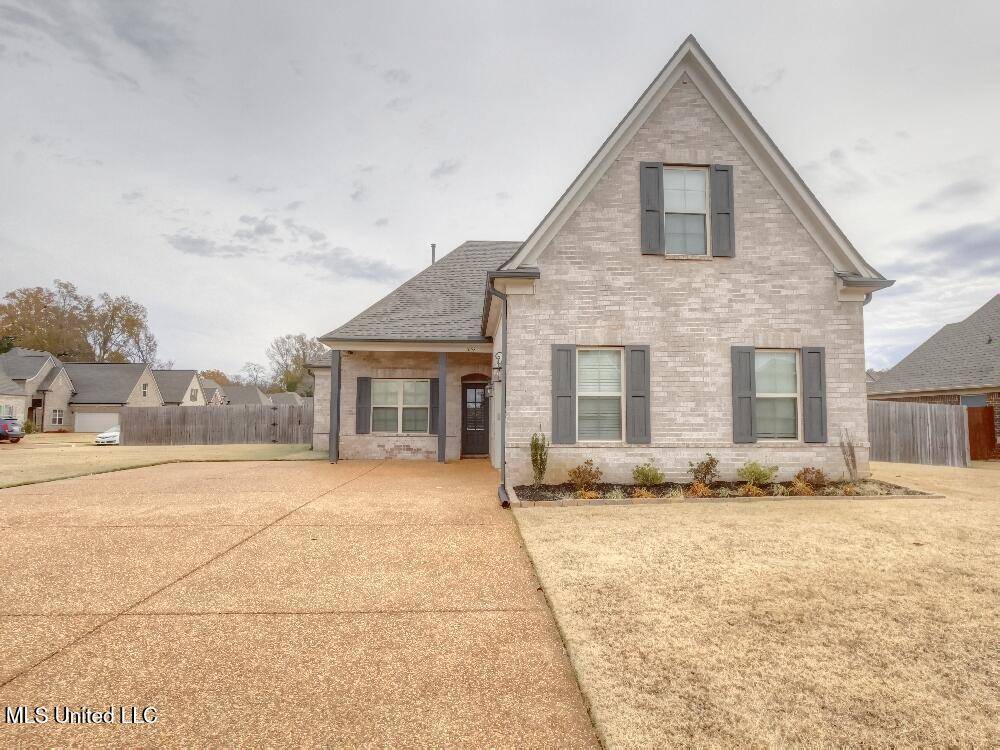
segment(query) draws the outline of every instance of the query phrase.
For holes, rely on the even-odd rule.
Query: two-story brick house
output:
[[[862,307],[874,292],[892,284],[863,260],[692,37],[687,39],[531,235],[523,242],[467,242],[344,325],[320,338],[333,350],[330,362],[316,363],[316,447],[330,451],[331,459],[386,457],[455,458],[488,453],[510,486],[531,479],[530,435],[540,431],[552,440],[548,478],[561,481],[569,468],[592,458],[610,481],[627,481],[635,464],[651,460],[676,479],[708,451],[717,456],[726,475],[751,458],[781,466],[785,476],[808,464],[842,475],[841,437],[847,435],[855,443],[862,471],[867,472],[866,382]]]

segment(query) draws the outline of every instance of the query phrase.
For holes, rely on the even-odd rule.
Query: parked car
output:
[[[120,426],[116,425],[106,431],[101,433],[96,436],[95,441],[95,445],[120,445]]]
[[[8,440],[12,443],[17,443],[25,434],[21,422],[15,418],[11,417],[0,418],[0,441],[4,440]]]

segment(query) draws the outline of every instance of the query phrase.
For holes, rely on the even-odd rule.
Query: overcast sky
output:
[[[179,367],[237,369],[247,360],[261,360],[268,340],[285,332],[323,333],[343,323],[428,262],[430,241],[444,251],[467,239],[520,240],[527,236],[689,32],[693,33],[859,250],[896,285],[865,308],[869,366],[890,366],[941,325],[967,316],[1000,288],[1000,3],[990,2],[560,2],[192,2],[73,2],[0,0],[0,290],[67,279],[87,293],[127,293],[148,306],[161,354]]]

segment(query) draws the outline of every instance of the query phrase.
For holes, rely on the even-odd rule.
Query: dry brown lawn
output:
[[[947,498],[874,499],[789,498],[769,501],[625,507],[533,508],[516,510],[521,532],[557,618],[599,731],[609,747],[733,746],[1000,746],[1000,591],[998,541],[1000,526],[1000,471],[876,465],[876,477],[947,494]]]
[[[95,446],[91,434],[67,433],[29,435],[17,444],[6,442],[0,443],[0,488],[180,461],[238,461],[316,458],[318,454],[311,452],[307,445],[269,445],[157,446]]]

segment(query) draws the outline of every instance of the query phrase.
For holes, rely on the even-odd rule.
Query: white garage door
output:
[[[99,433],[107,430],[119,424],[119,415],[116,413],[77,413],[75,416],[75,423],[74,428],[76,432],[86,432]]]

